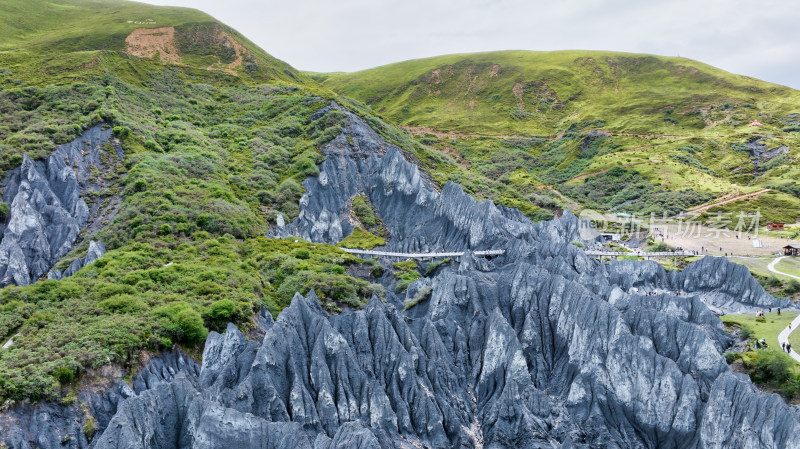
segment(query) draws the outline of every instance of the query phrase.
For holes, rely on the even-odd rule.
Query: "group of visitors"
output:
[[[788,353],[791,354],[791,343],[789,343],[788,341],[781,344],[783,350]]]

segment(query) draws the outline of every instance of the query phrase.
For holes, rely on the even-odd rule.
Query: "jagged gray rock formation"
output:
[[[81,392],[73,404],[66,405],[50,403],[24,404],[16,407],[0,415],[0,443],[11,449],[49,449],[53,448],[84,449],[95,446],[96,441],[90,441],[92,427],[97,434],[102,433],[116,414],[121,404],[147,390],[171,382],[179,375],[183,378],[196,378],[201,367],[183,352],[173,351],[152,360],[146,366],[134,379],[133,388],[120,379],[107,391],[101,394],[90,391]]]
[[[440,267],[432,277],[421,279],[407,289],[407,297],[388,295],[386,302],[374,297],[364,309],[329,317],[314,294],[299,296],[275,319],[262,311],[249,341],[233,324],[222,334],[212,333],[207,340],[199,373],[156,367],[151,381],[134,382],[134,390],[118,401],[89,447],[96,448],[187,448],[246,447],[331,449],[360,448],[554,448],[717,448],[800,447],[800,412],[776,395],[758,392],[745,376],[731,372],[721,354],[731,343],[719,320],[703,302],[737,309],[778,303],[723,259],[705,259],[676,274],[665,272],[657,263],[597,263],[569,242],[579,239],[578,219],[568,212],[560,219],[534,224],[516,211],[473,200],[453,183],[438,193],[396,147],[388,144],[352,114],[342,134],[326,146],[320,177],[307,180],[299,218],[281,229],[317,241],[335,243],[350,232],[347,205],[353,194],[366,194],[391,232],[388,248],[405,251],[468,250],[456,263]],[[403,301],[423,289],[431,291],[415,306],[404,312]],[[505,254],[490,260],[474,256],[471,250],[506,249]],[[640,295],[636,292],[656,288],[677,294]]]
[[[388,245],[392,250],[414,252],[429,252],[446,248],[481,249],[502,245],[513,239],[531,239],[537,226],[515,209],[498,207],[489,202],[478,202],[464,193],[458,184],[448,183],[440,194],[435,190],[415,164],[407,161],[403,150],[385,141],[361,119],[346,111],[346,125],[341,134],[321,148],[326,158],[320,167],[320,176],[306,179],[303,184],[306,194],[300,199],[301,213],[293,223],[282,227],[281,237],[294,234],[313,241],[336,243],[352,232],[353,227],[349,220],[348,201],[357,194],[366,194],[391,232],[392,237]],[[316,114],[322,114],[338,106],[334,104],[323,109]]]
[[[53,268],[48,274],[48,279],[52,279],[59,280],[65,277],[71,276],[84,267],[90,264],[101,257],[106,253],[106,250],[102,243],[91,240],[87,252],[87,256],[76,258],[63,272]]]
[[[111,142],[112,132],[99,124],[84,133],[81,137],[70,143],[58,146],[51,156],[44,162],[31,160],[26,154],[20,167],[8,173],[2,183],[3,199],[11,207],[5,222],[0,225],[0,286],[30,284],[46,273],[62,257],[70,251],[81,230],[99,210],[101,206],[97,204],[90,208],[80,196],[82,189],[97,190],[99,186],[90,173],[93,166],[103,171],[110,164],[102,160],[107,156],[121,161],[123,154],[118,144],[112,145],[113,155],[105,146]]]

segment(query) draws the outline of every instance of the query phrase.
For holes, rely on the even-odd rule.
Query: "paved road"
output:
[[[781,261],[783,259],[787,257],[788,256],[781,256],[772,261],[767,267],[769,271],[785,276],[800,280],[800,276],[797,276],[789,274],[779,271],[775,269],[775,265]]]
[[[781,347],[782,344],[788,342],[789,335],[796,330],[800,324],[800,314],[791,322],[791,327],[787,326],[778,336],[778,347]],[[790,355],[798,362],[800,362],[800,355],[792,348]]]

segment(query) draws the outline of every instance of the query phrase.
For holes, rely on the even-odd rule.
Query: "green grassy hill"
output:
[[[234,30],[206,14],[194,9],[158,6],[122,0],[1,0],[0,5],[0,62],[6,71],[5,77],[27,84],[53,84],[79,80],[108,71],[132,81],[142,79],[143,74],[153,69],[147,62],[161,62],[179,67],[194,75],[208,77],[204,72],[233,74],[248,80],[267,81],[281,81],[297,84],[308,83],[308,78],[285,63],[272,57]]]
[[[781,191],[750,199],[746,208],[761,208],[771,219],[793,222],[800,219],[800,199],[797,194],[800,169],[797,161],[800,144],[800,91],[731,73],[688,59],[636,54],[590,51],[526,52],[510,51],[445,56],[402,62],[354,73],[310,74],[333,91],[365,102],[377,113],[404,126],[425,143],[449,155],[470,171],[524,190],[527,201],[541,205],[551,202],[535,190],[542,185],[552,186],[587,207],[637,213],[661,212],[676,213],[725,195],[746,194],[767,187],[781,187]],[[742,204],[734,203],[724,208],[712,209],[706,215],[733,211]],[[611,185],[610,189],[597,189],[597,185]],[[756,119],[764,126],[749,126]]]
[[[555,135],[577,122],[604,121],[603,127],[612,131],[658,134],[715,134],[723,131],[715,129],[743,126],[757,117],[778,127],[778,119],[798,110],[800,91],[727,72],[689,59],[625,53],[590,51],[568,51],[548,52],[506,51],[445,56],[402,62],[354,73],[313,74],[331,89],[366,103],[379,113],[403,125],[432,127],[437,130],[490,135]]]

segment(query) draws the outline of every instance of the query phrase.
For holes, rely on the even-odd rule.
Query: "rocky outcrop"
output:
[[[295,297],[259,342],[249,341],[232,325],[224,334],[210,334],[198,379],[180,375],[125,401],[93,447],[133,448],[280,447],[284,448],[491,447],[797,447],[800,416],[777,396],[758,393],[744,376],[731,373],[720,354],[728,339],[715,317],[697,301],[667,295],[634,297],[617,289],[613,301],[606,302],[579,285],[524,261],[490,273],[476,271],[474,258],[446,268],[433,279],[434,294],[405,318],[398,308],[374,298],[363,310],[328,317],[313,294]]]
[[[67,268],[62,271],[54,268],[48,274],[48,279],[52,279],[59,280],[65,277],[71,276],[84,267],[92,263],[106,253],[106,250],[102,243],[91,240],[87,252],[86,256],[74,259]]]
[[[53,449],[57,448],[72,449],[83,449],[96,446],[93,436],[103,433],[122,404],[149,389],[154,389],[171,382],[178,376],[189,379],[196,378],[200,370],[200,366],[184,353],[175,351],[153,359],[148,364],[134,379],[132,388],[120,379],[107,391],[103,393],[88,391],[81,392],[72,404],[41,403],[20,405],[0,415],[0,442],[10,449]]]
[[[107,160],[120,161],[123,155],[118,143],[111,145],[112,131],[99,125],[88,130],[78,139],[68,144],[60,145],[46,161],[33,161],[26,154],[20,167],[8,173],[2,184],[3,199],[11,207],[6,219],[0,227],[0,286],[30,284],[49,271],[54,264],[71,250],[80,232],[101,207],[98,203],[91,208],[81,197],[81,190],[97,190],[100,184],[91,173],[92,167],[102,172],[114,165]],[[86,257],[94,257],[97,248]]]
[[[326,157],[320,168],[319,176],[306,179],[303,184],[306,193],[300,201],[301,213],[292,224],[280,227],[279,236],[296,235],[313,241],[336,243],[352,232],[353,227],[349,220],[348,203],[355,195],[366,194],[372,205],[378,209],[382,219],[392,232],[388,247],[397,251],[426,252],[448,248],[481,249],[503,245],[514,239],[531,239],[536,233],[536,226],[517,210],[495,206],[490,202],[477,202],[454,183],[448,183],[439,194],[417,166],[407,160],[408,155],[402,149],[385,141],[361,119],[353,114],[345,111],[346,123],[342,133],[320,149]],[[320,110],[319,115],[339,106],[334,105]]]
[[[553,447],[586,448],[709,448],[800,447],[800,413],[776,395],[759,393],[745,376],[731,372],[721,355],[732,342],[708,304],[745,308],[778,303],[723,259],[706,259],[679,273],[666,273],[657,263],[597,263],[569,242],[580,239],[578,219],[568,212],[558,220],[535,224],[516,211],[472,199],[453,183],[438,192],[398,148],[386,143],[357,117],[349,114],[343,133],[327,145],[319,177],[306,180],[299,219],[278,227],[282,235],[296,234],[315,241],[335,243],[351,231],[348,207],[352,195],[365,194],[390,230],[389,249],[408,251],[467,250],[464,256],[409,286],[405,295],[388,294],[385,302],[375,296],[364,309],[328,316],[313,293],[299,295],[274,319],[262,310],[249,340],[233,324],[222,334],[209,334],[198,373],[189,363],[148,367],[120,399],[108,407],[91,448],[185,448],[248,447],[329,449],[360,448],[530,448]],[[474,256],[473,249],[504,249],[506,254],[490,259]],[[403,311],[404,301],[422,292],[415,306]],[[659,295],[639,294],[659,288]],[[391,287],[392,275],[382,279]]]

